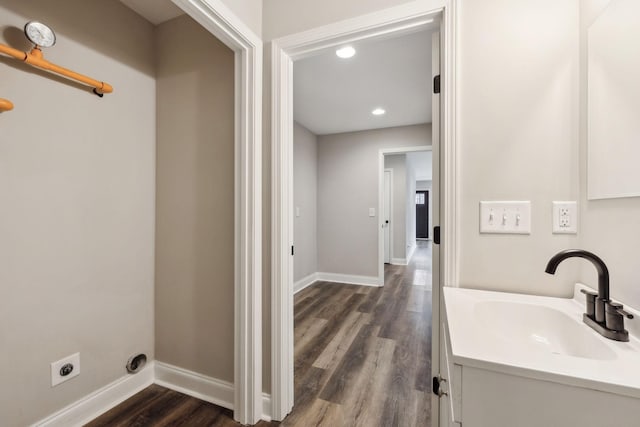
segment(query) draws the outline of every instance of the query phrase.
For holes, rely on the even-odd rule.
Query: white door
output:
[[[392,178],[392,169],[384,169],[384,176],[383,199],[383,213],[382,218],[383,222],[382,226],[384,231],[384,263],[390,263],[391,257],[391,227],[391,200]]]

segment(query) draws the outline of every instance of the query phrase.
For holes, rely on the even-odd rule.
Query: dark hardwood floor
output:
[[[381,288],[318,282],[295,295],[295,407],[282,423],[262,422],[257,426],[325,426],[329,427],[374,426],[430,426],[431,328],[431,242],[420,242],[409,266],[385,265],[385,286]],[[237,426],[229,410],[153,385],[90,423],[88,427],[111,426]]]

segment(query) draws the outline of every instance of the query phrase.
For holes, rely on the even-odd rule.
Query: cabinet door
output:
[[[446,320],[442,324],[441,350],[443,355],[441,359],[443,362],[441,368],[442,375],[445,382],[442,389],[448,394],[440,396],[440,406],[441,420],[440,427],[462,426],[461,414],[462,397],[461,390],[462,368],[460,365],[454,364],[451,358],[451,351]]]

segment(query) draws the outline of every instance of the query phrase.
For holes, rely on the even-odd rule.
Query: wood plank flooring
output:
[[[431,330],[431,242],[420,242],[409,266],[385,266],[385,286],[381,288],[318,282],[295,295],[295,407],[283,422],[259,423],[259,427],[275,426],[292,427],[312,426],[347,427],[430,426]],[[89,427],[116,426],[237,426],[230,411],[155,385],[150,387],[88,424]]]

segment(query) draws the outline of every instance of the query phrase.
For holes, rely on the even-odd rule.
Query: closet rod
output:
[[[0,98],[0,112],[9,111],[13,109],[13,107],[14,107],[12,102],[8,100]]]
[[[94,88],[94,93],[102,97],[104,93],[111,93],[113,90],[112,86],[104,82],[99,81],[67,69],[52,63],[44,59],[41,49],[36,46],[29,52],[23,52],[0,43],[0,53],[7,55],[33,66],[80,82]]]

